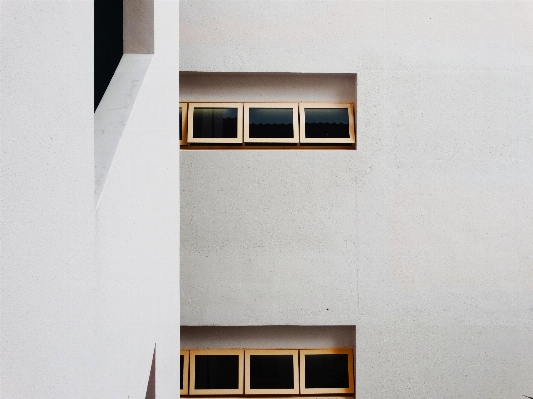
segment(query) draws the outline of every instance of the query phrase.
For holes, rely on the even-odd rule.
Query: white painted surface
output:
[[[139,91],[153,56],[142,54],[124,54],[94,114],[94,146],[95,150],[94,159],[95,181],[95,203],[97,204],[101,194],[119,142],[133,107]]]
[[[179,145],[178,83],[179,73],[177,58],[173,51],[179,45],[177,28],[178,2],[155,0],[155,52],[119,143],[97,208],[97,258],[103,284],[101,296],[105,304],[97,325],[107,339],[102,352],[105,357],[101,365],[103,373],[122,383],[106,387],[106,392],[99,397],[144,397],[153,347],[157,343],[156,364],[156,398],[175,398],[179,389]],[[123,366],[118,371],[117,363]]]
[[[98,279],[94,256],[93,100],[93,3],[88,1],[1,1],[0,6],[0,125],[1,143],[0,170],[1,230],[0,389],[2,398],[89,398],[94,392],[94,385],[100,382],[94,350],[99,340],[94,322],[97,312],[97,301],[94,295]]]
[[[155,1],[156,53],[125,128],[97,212],[94,203],[93,44],[93,1],[1,1],[0,6],[1,48],[0,79],[2,94],[0,99],[1,167],[1,323],[0,390],[2,398],[144,398],[154,346],[157,342],[157,398],[175,398],[179,388],[179,218],[178,69],[177,56],[178,40],[178,1]]]
[[[533,2],[496,2],[194,1],[181,1],[181,70],[216,72],[300,72],[357,74],[358,151],[189,151],[181,153],[182,251],[182,325],[355,324],[357,328],[356,397],[412,397],[429,398],[516,397],[533,393],[533,244],[532,240],[533,148]],[[201,96],[217,96],[221,91],[216,87]]]

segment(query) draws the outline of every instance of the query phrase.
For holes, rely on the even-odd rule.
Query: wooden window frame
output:
[[[319,103],[299,103],[300,129],[300,144],[355,144],[356,141],[355,136],[355,105],[352,103],[328,103],[323,102]],[[348,108],[349,128],[349,138],[305,138],[305,108]]]
[[[180,391],[180,395],[188,395],[189,393],[189,350],[180,350],[180,355],[184,355],[184,363],[183,370],[181,370],[183,381],[183,387]]]
[[[299,107],[298,103],[244,103],[244,143],[292,143],[296,144],[299,143],[299,126],[298,122],[299,118]],[[271,109],[289,108],[293,108],[293,130],[294,138],[249,138],[249,112],[250,108],[273,108]]]
[[[189,376],[190,374],[189,395],[205,395],[209,396],[220,395],[242,395],[244,391],[244,349],[198,349],[198,350],[189,350],[190,358],[189,362],[190,368]],[[194,385],[195,381],[195,364],[197,355],[239,355],[238,385],[238,389],[196,389]]]
[[[286,349],[254,349],[250,350],[246,349],[245,352],[245,389],[244,393],[247,395],[251,395],[255,394],[260,395],[300,394],[299,387],[298,362],[298,350]],[[292,355],[293,357],[294,388],[290,389],[250,389],[250,373],[251,369],[250,364],[250,355]]]
[[[188,103],[184,103],[180,102],[179,106],[182,110],[182,121],[181,126],[182,134],[182,138],[180,141],[180,146],[183,145],[187,145],[187,129],[188,123],[187,125],[188,115]]]
[[[243,140],[243,103],[212,103],[188,103],[188,133],[187,142],[191,143],[232,144],[242,144]],[[237,138],[193,138],[193,117],[195,108],[237,108]]]
[[[300,394],[347,394],[354,393],[354,352],[352,348],[339,348],[335,349],[310,349],[300,350]],[[321,355],[323,354],[348,354],[348,368],[349,388],[305,388],[305,355]]]

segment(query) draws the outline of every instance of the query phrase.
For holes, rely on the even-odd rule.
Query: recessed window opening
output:
[[[181,352],[182,375],[180,381],[180,391],[182,395],[202,396],[214,396],[238,394],[251,395],[288,395],[311,394],[315,395],[340,394],[345,395],[354,393],[354,383],[353,348],[334,348],[330,349],[199,349],[185,350]],[[188,385],[186,378],[190,378]]]
[[[247,147],[257,149],[283,145],[293,148],[304,146],[308,148],[326,148],[355,149],[355,120],[353,103],[180,103],[180,127],[180,143],[183,148],[194,148],[200,145],[211,145],[215,148],[226,148],[230,145],[240,144],[243,148]],[[188,121],[184,122],[183,115],[188,106]]]

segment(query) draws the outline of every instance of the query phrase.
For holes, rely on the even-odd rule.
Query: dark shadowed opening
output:
[[[195,355],[195,374],[194,389],[239,389],[239,355]]]
[[[348,354],[318,354],[316,355],[305,355],[305,388],[349,388],[348,361]]]
[[[120,0],[94,0],[94,111],[97,108],[110,82],[123,54],[123,2]]]
[[[294,389],[294,382],[293,355],[250,355],[250,389]]]

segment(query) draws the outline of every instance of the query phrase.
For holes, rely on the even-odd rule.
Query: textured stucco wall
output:
[[[357,325],[357,397],[515,397],[533,391],[533,243],[531,238],[533,179],[533,45],[533,4],[528,2],[426,2],[262,1],[250,2],[182,1],[180,11],[180,66],[182,70],[216,72],[300,72],[357,73],[358,151],[210,151],[189,151],[181,153],[182,325],[351,324]]]

